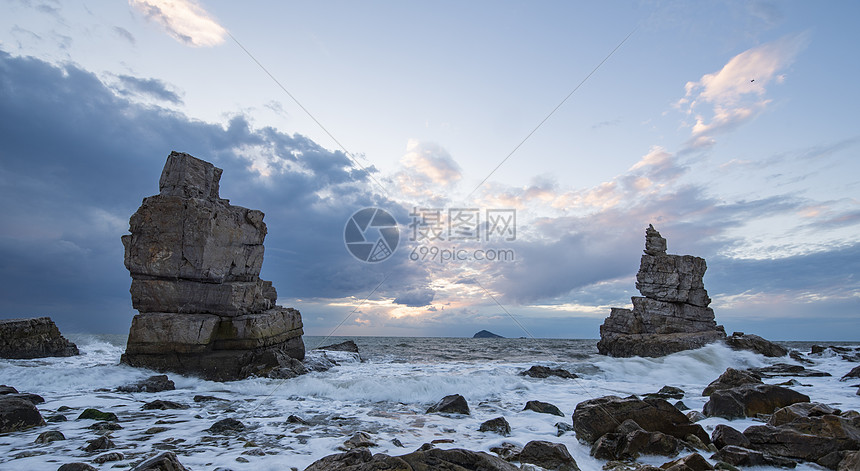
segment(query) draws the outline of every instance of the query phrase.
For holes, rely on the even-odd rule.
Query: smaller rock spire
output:
[[[654,225],[650,224],[646,230],[646,239],[644,252],[649,255],[665,255],[667,252],[667,242],[653,226]]]

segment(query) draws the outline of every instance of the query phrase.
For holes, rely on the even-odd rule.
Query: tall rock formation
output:
[[[230,205],[228,200],[219,198],[219,182],[222,170],[209,163],[184,153],[172,152],[168,157],[159,182],[160,194],[146,198],[130,220],[130,234],[122,237],[125,253],[125,265],[132,276],[131,293],[133,307],[139,312],[132,321],[126,352],[120,361],[130,365],[199,376],[208,379],[223,381],[270,373],[304,358],[301,315],[296,309],[276,306],[276,291],[271,282],[259,279],[264,250],[263,243],[267,231],[261,211]]]
[[[632,297],[633,309],[612,308],[610,315],[600,328],[601,339],[598,343],[598,350],[602,354],[618,357],[642,356],[657,357],[685,350],[698,348],[712,342],[725,339],[726,335],[723,327],[716,324],[713,310],[707,307],[711,301],[704,287],[702,278],[708,266],[703,258],[687,255],[668,255],[666,240],[650,224],[646,232],[645,253],[641,259],[636,285],[643,297]]]

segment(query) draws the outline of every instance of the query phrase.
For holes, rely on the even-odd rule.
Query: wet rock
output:
[[[229,400],[208,395],[195,395],[192,400],[197,403],[214,402],[230,402]]]
[[[55,324],[49,317],[41,317],[37,318],[17,319],[0,319],[0,358],[21,359],[26,359],[48,357],[65,357],[78,355],[79,352],[75,344],[64,338]]]
[[[489,450],[490,452],[495,453],[500,457],[506,461],[517,461],[520,454],[522,450],[521,446],[508,442],[504,442],[500,445],[495,447],[491,447]]]
[[[114,442],[110,438],[106,436],[101,436],[93,440],[90,440],[83,450],[87,452],[92,452],[114,448],[115,446]]]
[[[125,458],[123,454],[119,452],[111,452],[100,455],[93,459],[94,462],[98,464],[103,464],[109,462],[120,461]]]
[[[567,379],[574,379],[579,377],[575,374],[561,368],[550,368],[545,366],[535,365],[526,370],[518,374],[522,376],[528,376],[534,378],[547,378],[551,376],[555,376]]]
[[[364,448],[377,447],[378,445],[372,438],[370,434],[366,432],[359,431],[347,440],[343,442],[342,449],[346,450],[350,450],[358,448]]]
[[[190,471],[182,465],[176,455],[170,451],[164,451],[142,462],[130,470],[133,471]]]
[[[67,421],[68,420],[66,416],[62,414],[55,414],[45,418],[46,422],[54,423],[63,422]]]
[[[719,460],[730,464],[734,466],[773,466],[789,468],[795,468],[796,462],[792,460],[775,456],[769,454],[735,445],[727,445],[719,450],[717,453],[712,456],[712,459]]]
[[[690,408],[682,401],[676,401],[674,405],[678,410],[683,411],[690,410]]]
[[[319,347],[318,350],[338,351],[354,353],[359,353],[359,349],[353,340],[348,340],[343,342],[322,347]]]
[[[800,353],[797,351],[790,351],[789,353],[789,357],[796,361],[800,363],[809,364],[814,364],[814,362],[806,358]]]
[[[238,420],[231,418],[226,418],[216,422],[207,430],[212,433],[222,434],[226,434],[233,433],[241,431],[245,429],[245,425]]]
[[[685,457],[666,463],[661,466],[661,469],[668,471],[707,471],[715,469],[702,456],[697,453],[694,453]]]
[[[464,397],[458,394],[446,396],[436,404],[427,409],[426,413],[442,413],[455,414],[470,415],[470,410],[468,404]]]
[[[481,432],[491,432],[496,433],[503,436],[509,436],[511,432],[511,428],[507,420],[503,417],[498,417],[484,422],[480,425],[479,430]]]
[[[797,403],[778,409],[773,413],[768,421],[768,425],[779,426],[794,422],[801,418],[812,417],[818,417],[826,415],[840,415],[841,411],[824,404],[812,402]]]
[[[690,411],[685,414],[688,419],[693,423],[698,422],[707,418],[704,414],[698,411]]]
[[[617,357],[645,356],[658,357],[685,350],[698,348],[726,337],[723,327],[715,323],[713,310],[707,307],[711,301],[704,287],[702,279],[707,267],[704,259],[688,255],[667,255],[661,244],[648,242],[660,240],[665,241],[650,224],[646,232],[646,249],[641,258],[636,285],[643,297],[632,297],[633,309],[612,308],[610,315],[600,328],[601,338],[597,345],[599,353]]]
[[[858,365],[840,379],[840,381],[846,381],[853,378],[860,378],[860,365]]]
[[[0,433],[5,433],[26,430],[30,428],[45,425],[45,421],[38,410],[32,402],[12,395],[2,395],[0,398]]]
[[[134,383],[118,387],[117,390],[121,392],[130,392],[134,393],[145,392],[158,392],[170,390],[175,390],[175,385],[173,381],[169,379],[167,375],[154,375],[144,380]]]
[[[637,458],[640,454],[670,456],[675,456],[682,447],[681,440],[661,432],[650,432],[643,430],[634,420],[626,419],[614,432],[603,435],[592,445],[591,455],[598,459],[615,460],[632,460]]]
[[[19,393],[15,394],[9,394],[4,397],[16,397],[30,402],[35,405],[44,403],[45,399],[41,396],[37,394],[29,393]]]
[[[846,453],[842,460],[837,467],[837,471],[855,471],[860,469],[860,451],[853,451],[855,452]]]
[[[577,405],[573,415],[573,423],[577,438],[591,444],[606,433],[614,432],[619,425],[629,418],[646,431],[653,432],[660,432],[683,440],[689,434],[697,435],[704,443],[710,443],[710,438],[700,425],[691,423],[685,415],[665,400],[653,398],[640,399],[634,396],[623,398],[612,396],[606,396],[584,401]]]
[[[711,439],[713,444],[719,449],[728,446],[736,446],[746,448],[750,447],[750,442],[743,433],[725,424],[718,424],[712,433]]]
[[[832,376],[828,373],[806,368],[802,366],[783,363],[779,363],[768,367],[758,368],[752,368],[750,371],[763,377],[793,376],[802,377],[825,377]]]
[[[101,421],[93,424],[88,427],[88,429],[95,430],[99,432],[105,432],[119,430],[124,428],[115,422],[107,421]]]
[[[145,404],[142,407],[143,410],[157,410],[180,409],[189,409],[190,406],[183,404],[167,400],[156,400]]]
[[[404,448],[404,446],[400,440],[396,438],[391,439],[391,443],[395,446],[399,448]]]
[[[98,469],[88,464],[79,462],[70,463],[64,464],[58,468],[58,471],[98,471]]]
[[[645,397],[651,397],[663,399],[682,399],[686,393],[681,389],[676,387],[668,386],[663,386],[658,392],[646,394]]]
[[[184,153],[173,152],[168,157],[159,182],[160,194],[145,199],[130,221],[130,234],[122,237],[125,253],[124,262],[132,278],[131,291],[132,304],[139,312],[132,321],[126,351],[120,360],[125,364],[162,371],[173,371],[219,381],[235,380],[279,370],[289,358],[300,360],[304,358],[301,315],[294,309],[276,306],[277,294],[271,282],[261,280],[259,275],[263,259],[263,242],[267,231],[262,212],[231,205],[219,196],[219,182],[222,171],[211,164]]]
[[[394,457],[383,454],[372,455],[367,449],[362,448],[343,453],[327,456],[311,464],[305,471],[373,471],[385,469],[396,470],[471,470],[494,471],[518,471],[517,467],[489,454],[461,449],[454,449],[444,450],[423,446],[419,450],[405,455]]]
[[[834,415],[825,415],[816,417],[801,417],[792,422],[778,426],[770,425],[757,425],[749,427],[744,431],[744,435],[750,440],[751,444],[750,448],[777,456],[810,461],[816,461],[833,452],[847,450],[855,450],[860,449],[860,429],[855,421]]]
[[[710,400],[704,405],[703,412],[707,417],[720,417],[728,419],[750,417],[754,417],[758,414],[771,414],[777,409],[799,402],[809,402],[809,397],[805,395],[784,387],[764,384],[748,384],[734,388],[715,391],[710,396]]]
[[[42,432],[36,439],[34,443],[39,444],[45,444],[50,443],[54,441],[65,440],[65,436],[60,432],[55,430],[50,431]]]
[[[567,432],[574,431],[573,425],[562,422],[559,422],[555,424],[557,431],[557,436],[561,436],[565,433]]]
[[[287,423],[295,424],[308,425],[309,423],[300,417],[299,417],[295,415],[289,415],[287,419]]]
[[[4,385],[0,385],[0,396],[5,395],[13,394],[17,394],[18,392],[16,388],[10,386]]]
[[[755,352],[768,357],[782,357],[788,354],[788,350],[780,345],[769,341],[759,336],[751,334],[745,334],[740,332],[736,332],[726,339],[726,344],[734,350],[746,350]]]
[[[97,409],[93,408],[88,408],[83,411],[76,420],[91,419],[89,420],[104,421],[117,422],[118,418],[115,413],[109,412],[102,412]]]
[[[554,404],[533,400],[527,402],[523,410],[523,411],[530,410],[535,412],[554,415],[564,417],[564,415]]]
[[[760,376],[751,372],[732,368],[728,368],[727,370],[705,388],[702,393],[703,396],[710,396],[714,391],[734,388],[746,384],[764,384]]]
[[[538,465],[544,468],[560,471],[581,471],[576,462],[569,452],[564,444],[550,442],[546,441],[535,440],[528,442],[520,453],[518,458],[520,462]]]

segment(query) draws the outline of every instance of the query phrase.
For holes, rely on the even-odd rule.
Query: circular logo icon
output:
[[[344,231],[344,241],[349,252],[356,258],[363,262],[374,263],[383,261],[389,258],[395,251],[399,242],[399,229],[396,221],[390,213],[380,208],[365,208],[354,213],[347,222]]]

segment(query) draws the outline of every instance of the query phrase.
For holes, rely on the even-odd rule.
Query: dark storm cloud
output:
[[[243,115],[234,116],[226,126],[193,120],[182,114],[152,106],[142,106],[109,90],[94,74],[70,65],[61,68],[30,57],[15,57],[0,51],[0,156],[0,197],[4,202],[0,215],[4,222],[0,234],[0,317],[50,315],[72,330],[120,332],[127,328],[132,313],[128,291],[130,280],[122,262],[121,235],[127,232],[127,221],[144,197],[157,193],[159,175],[170,150],[187,152],[224,168],[220,194],[237,204],[265,211],[269,231],[262,277],[273,280],[281,299],[365,296],[388,274],[389,278],[378,293],[401,291],[425,283],[426,275],[417,267],[395,258],[373,266],[353,260],[344,247],[342,235],[346,220],[358,208],[383,205],[404,221],[408,210],[371,192],[366,172],[353,170],[343,154],[326,150],[304,136],[284,134],[272,128],[252,129]],[[258,158],[267,158],[273,170],[267,178],[251,168]]]

